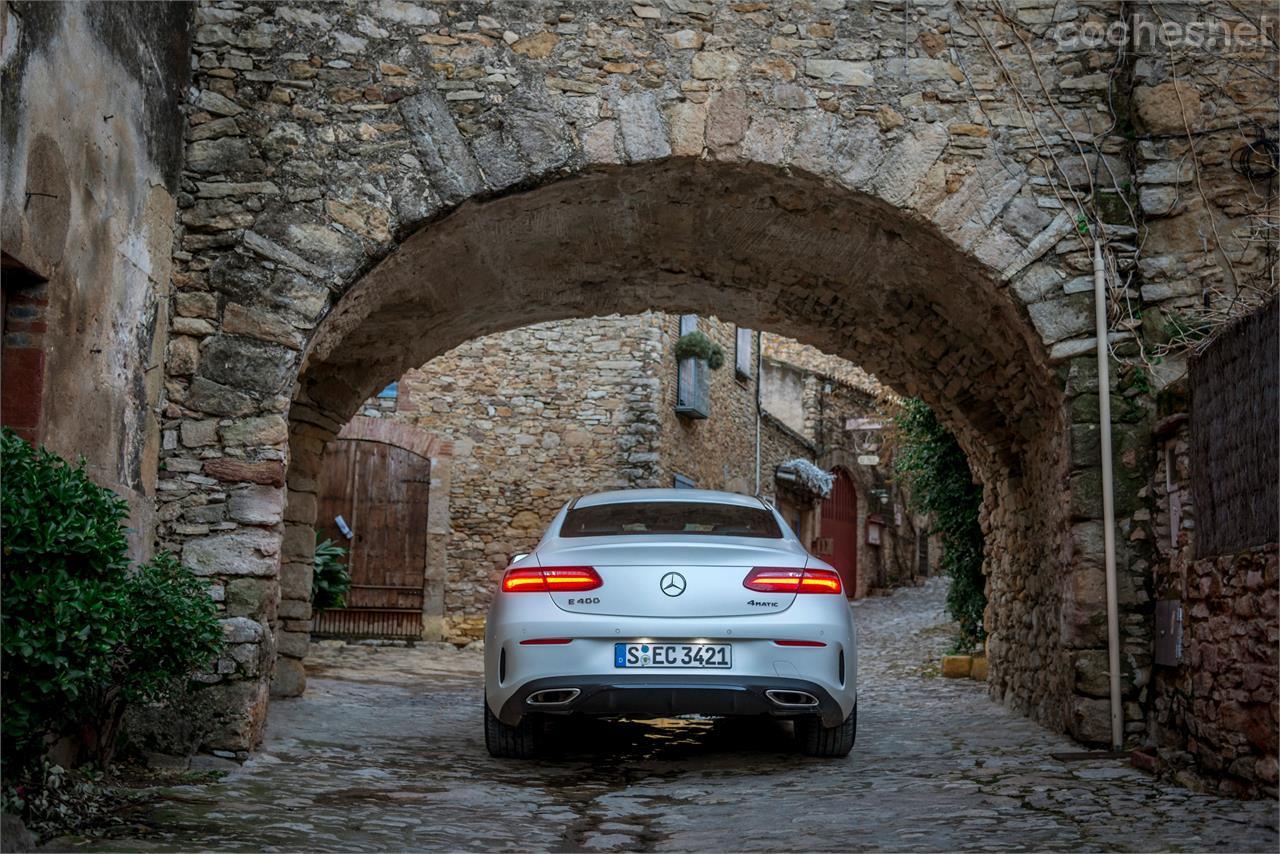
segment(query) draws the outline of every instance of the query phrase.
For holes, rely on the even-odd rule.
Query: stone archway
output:
[[[532,189],[470,204],[414,233],[347,291],[317,328],[305,352],[289,414],[288,497],[280,546],[280,615],[294,614],[309,596],[316,476],[325,445],[371,393],[391,379],[470,338],[532,322],[652,308],[713,313],[747,326],[778,331],[866,366],[902,392],[920,395],[938,408],[957,431],[987,489],[988,570],[995,602],[1006,590],[1032,593],[1007,597],[992,630],[994,689],[1044,722],[1061,728],[1071,696],[1071,672],[1058,636],[1067,521],[1060,499],[1067,458],[1063,391],[1025,309],[995,271],[967,254],[928,220],[812,174],[760,164],[724,164],[688,159],[665,159],[626,167],[600,167]],[[196,564],[213,549],[221,553],[215,571],[274,564],[274,534],[262,525],[187,541],[183,555]],[[271,626],[284,673],[280,689],[300,690],[307,637],[284,615]],[[254,387],[237,389],[219,372],[218,386],[251,397]],[[236,731],[252,738],[259,724],[248,719]],[[1024,624],[1039,625],[1039,637],[1027,637]],[[229,689],[242,698],[250,688],[232,683]],[[263,486],[246,487],[262,502]],[[264,706],[259,700],[250,706],[256,719]],[[266,458],[265,447],[242,449]]]
[[[349,9],[204,10],[197,42],[252,67],[264,100],[255,116],[241,117],[234,86],[210,75],[195,98],[187,165],[192,190],[168,361],[166,470],[175,477],[161,486],[160,539],[210,580],[215,596],[236,576],[262,578],[261,633],[247,635],[210,690],[227,698],[209,746],[242,750],[257,741],[277,653],[297,662],[305,656],[307,636],[292,623],[309,593],[315,478],[325,444],[377,387],[469,338],[539,321],[646,310],[697,311],[787,335],[864,365],[894,388],[929,400],[959,436],[986,488],[987,567],[993,603],[991,687],[996,696],[1056,729],[1072,725],[1088,702],[1073,695],[1072,650],[1101,647],[1097,514],[1071,452],[1091,436],[1071,429],[1075,396],[1090,392],[1088,372],[1063,362],[1090,351],[1088,303],[1065,290],[1086,247],[1052,186],[1000,150],[962,108],[859,111],[864,96],[916,105],[902,81],[963,93],[944,59],[914,59],[900,67],[838,58],[870,43],[847,10],[823,36],[827,57],[780,36],[758,65],[746,65],[685,25],[685,12],[651,18],[606,4],[550,37],[520,34],[543,23],[513,20],[505,46],[474,28],[447,35],[438,8],[381,3],[364,18]],[[615,40],[594,23],[619,15],[667,61],[664,77],[643,86],[602,68],[605,82],[565,77],[554,65],[568,47]],[[339,24],[361,32],[356,59],[323,60]],[[512,71],[483,71],[498,53]],[[270,47],[284,32],[291,52]]]
[[[1063,392],[1025,310],[993,271],[969,256],[921,217],[814,175],[760,164],[725,164],[689,159],[666,159],[624,167],[598,167],[521,192],[468,204],[413,234],[343,296],[309,343],[291,410],[289,519],[282,556],[283,603],[306,584],[310,520],[292,508],[306,508],[324,444],[369,395],[387,381],[470,338],[531,322],[653,308],[712,313],[748,326],[781,332],[865,365],[904,392],[922,395],[953,423],[988,488],[992,588],[1036,589],[1039,598],[1006,609],[1003,629],[1012,650],[1034,642],[1037,656],[1056,657],[1061,572],[1053,555],[1062,547],[1067,522],[1058,503],[1066,457]],[[995,681],[1026,709],[1043,702],[1040,718],[1061,727],[1070,668],[1034,670],[1017,653],[1000,660]],[[1019,628],[1033,611],[1053,634],[1031,642]],[[1009,505],[1032,509],[1015,523],[997,514]]]

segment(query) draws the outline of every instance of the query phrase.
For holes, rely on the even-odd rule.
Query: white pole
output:
[[[1105,283],[1106,276],[1101,241],[1094,239],[1094,284],[1096,328],[1103,513],[1109,678],[1110,685],[1111,740],[1113,749],[1120,750],[1123,745],[1123,711],[1121,690],[1119,621],[1118,616],[1118,589],[1114,542],[1115,516],[1114,508],[1110,400],[1108,328]]]
[[[761,495],[762,483],[761,460],[762,452],[762,417],[761,413],[762,409],[761,391],[763,358],[762,349],[762,331],[756,330],[755,335],[756,354],[755,399],[756,418],[755,429],[755,464],[754,469],[755,495]]]

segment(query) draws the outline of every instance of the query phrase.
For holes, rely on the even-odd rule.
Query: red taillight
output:
[[[801,640],[774,640],[775,645],[787,647],[825,647],[826,643],[821,641]]]
[[[842,593],[842,585],[840,577],[836,571],[820,569],[808,568],[804,572],[800,587],[799,593],[813,593],[838,594]]]
[[[537,638],[535,639],[528,639],[519,641],[521,645],[559,645],[571,643],[572,638]]]
[[[767,567],[757,567],[752,569],[742,584],[747,588],[759,592],[837,594],[843,592],[839,574],[831,570],[813,568],[807,569]]]
[[[541,569],[509,569],[504,576],[501,587],[504,592],[545,591],[547,587]]]
[[[506,571],[500,588],[505,592],[525,592],[584,591],[599,588],[604,584],[594,568],[587,566],[573,567],[514,568]]]

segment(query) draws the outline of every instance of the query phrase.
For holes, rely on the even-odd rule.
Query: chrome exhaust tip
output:
[[[819,705],[818,699],[813,695],[803,691],[771,689],[765,692],[768,699],[779,706],[789,708],[804,708],[815,707]]]
[[[562,706],[571,702],[579,696],[581,689],[573,688],[564,688],[562,689],[545,689],[534,692],[526,698],[526,704],[533,706]]]

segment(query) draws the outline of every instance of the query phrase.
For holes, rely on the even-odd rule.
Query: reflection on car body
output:
[[[802,750],[813,755],[847,756],[856,735],[856,638],[852,614],[837,571],[808,553],[775,509],[759,498],[697,489],[608,491],[579,498],[562,508],[533,552],[516,557],[504,573],[486,624],[486,744],[495,756],[525,757],[541,748],[544,724],[553,717],[663,717],[687,714],[792,718]]]

